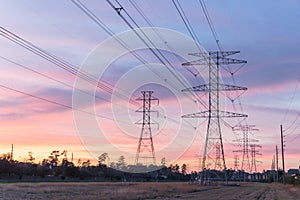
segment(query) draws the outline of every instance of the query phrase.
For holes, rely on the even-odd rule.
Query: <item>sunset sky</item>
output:
[[[145,47],[135,51],[151,65],[146,67],[129,52],[116,53],[120,47],[110,45],[111,36],[87,16],[71,1],[9,0],[0,6],[0,66],[2,70],[0,74],[0,153],[10,152],[11,144],[14,144],[15,159],[23,161],[31,150],[38,161],[46,157],[54,150],[68,150],[68,157],[73,152],[75,164],[79,158],[95,160],[97,156],[104,152],[108,152],[111,162],[115,162],[122,153],[129,163],[133,163],[141,127],[135,124],[143,115],[135,112],[142,103],[134,100],[141,95],[140,90],[153,90],[154,94],[160,101],[153,109],[159,110],[159,114],[152,117],[160,126],[153,125],[153,132],[158,164],[162,157],[166,157],[167,164],[187,162],[189,171],[199,169],[199,159],[202,152],[207,123],[204,119],[194,120],[182,119],[181,115],[205,110],[204,106],[196,104],[191,94],[180,92],[184,88]],[[280,146],[280,124],[283,125],[285,139],[286,169],[297,168],[300,164],[300,103],[300,69],[300,24],[300,0],[258,1],[210,0],[205,3],[222,49],[228,51],[242,51],[231,58],[247,60],[247,64],[239,69],[240,65],[229,67],[234,73],[234,81],[228,72],[222,68],[221,72],[224,82],[249,88],[233,105],[224,94],[221,98],[222,107],[228,111],[244,113],[249,116],[243,123],[256,126],[259,130],[250,134],[251,138],[259,140],[262,155],[256,158],[263,163],[258,165],[259,171],[270,168],[276,145]],[[180,64],[190,59],[195,61],[198,57],[188,56],[187,53],[194,53],[197,47],[191,43],[190,35],[171,0],[155,1],[119,0],[121,5],[140,27],[149,27],[133,5],[137,5],[155,27],[163,28],[170,37],[164,37],[165,54],[174,67],[174,72],[182,75],[192,87],[204,81],[206,77],[195,77]],[[4,28],[8,30],[49,53],[58,57],[83,72],[89,72],[88,67],[93,64],[100,67],[94,70],[101,84],[112,86],[109,93],[93,85],[82,85],[79,78],[4,37],[3,32]],[[178,1],[193,28],[201,46],[207,51],[217,51],[218,47],[198,0]],[[139,38],[131,39],[125,34],[134,34],[121,18],[106,1],[87,0],[82,2],[115,34],[124,35],[137,46]],[[240,149],[234,141],[242,136],[238,132],[234,133],[226,126],[222,126],[226,161],[228,168],[233,167],[234,150]],[[89,98],[90,102],[82,101],[74,93],[74,88],[80,87],[88,93],[85,97]],[[225,120],[231,126],[238,124],[236,119]],[[197,93],[203,102],[207,102],[207,95]],[[174,56],[171,52],[181,52],[181,58]],[[112,58],[106,67],[104,63],[108,58]],[[226,94],[234,99],[238,94]],[[120,12],[130,21],[124,10]],[[175,40],[181,34],[182,40]],[[74,112],[69,108],[75,106]],[[94,127],[93,121],[99,123]],[[118,7],[116,2],[112,0],[113,4]]]

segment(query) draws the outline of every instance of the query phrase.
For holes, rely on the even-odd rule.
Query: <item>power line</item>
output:
[[[75,67],[69,63],[54,55],[41,48],[26,40],[21,37],[2,27],[0,27],[0,35],[1,35],[16,44],[24,48],[38,56],[50,62],[60,68],[65,70],[75,76],[78,76],[92,85],[94,85],[98,88],[110,94],[114,93],[113,92],[113,86],[103,81],[98,81],[97,78],[81,70],[80,72],[76,67]],[[115,94],[121,97],[121,98],[125,98],[124,94],[118,93]],[[130,103],[134,104],[132,105],[137,105],[137,103],[130,99]]]
[[[291,100],[290,100],[288,105],[285,111],[285,113],[283,117],[281,125],[284,122],[287,116],[290,111],[291,106],[295,98],[298,87],[300,82],[300,78],[298,78],[295,88],[294,88]],[[284,132],[290,129],[295,123],[299,117],[300,113],[299,113],[288,128],[285,129]]]
[[[167,69],[179,82],[182,86],[187,88],[188,84],[182,77],[175,72],[177,71],[173,71],[168,67],[170,67],[174,69],[174,67],[166,57],[162,54],[161,50],[156,47],[156,46],[145,33],[137,23],[131,16],[124,7],[120,4],[118,0],[115,0],[120,7],[118,8],[113,5],[110,0],[107,0],[108,4],[114,9],[121,18],[128,26],[147,47],[151,52],[163,65],[167,67]],[[134,24],[148,41],[149,43],[142,37],[128,20],[122,15],[121,11],[124,11],[125,13]],[[196,95],[194,93],[190,92],[191,95],[198,99]],[[178,89],[175,85],[176,90],[180,91],[182,90]],[[150,43],[154,48],[154,49],[148,44]],[[201,102],[201,101],[198,102],[202,103],[204,107],[206,105]],[[191,98],[190,96],[187,97]],[[155,49],[156,51],[153,50]]]
[[[208,11],[204,1],[203,0],[199,0],[199,2],[202,8],[204,14],[209,25],[211,31],[215,40],[215,41],[217,44],[219,51],[222,51],[222,46],[221,48],[220,40],[219,40],[213,24]]]
[[[37,46],[21,37],[8,30],[3,27],[0,27],[0,34],[4,37],[18,45],[26,49],[40,57],[65,70],[72,74],[81,78],[93,85],[95,85],[99,88],[110,94],[114,93],[113,92],[113,86],[108,83],[104,82],[105,81],[98,82],[97,78],[83,71],[80,71],[75,67],[69,63],[58,57]],[[87,7],[78,0],[82,4],[79,4],[73,0],[72,1],[73,3],[81,8],[81,10],[85,12],[90,18],[91,16],[94,22],[95,22],[109,33],[109,34],[114,34],[105,24],[101,22],[102,21],[90,12]],[[54,79],[48,76],[37,71],[36,71],[12,61],[15,64],[33,72],[48,78]],[[135,105],[140,106],[140,104],[130,99],[129,102]],[[136,54],[133,54],[145,64],[146,63],[141,57]],[[121,96],[122,98],[126,97],[121,93],[115,95]],[[55,79],[55,80],[65,85],[67,84]],[[166,118],[171,119],[170,117],[166,116]],[[88,92],[82,91],[86,94]],[[120,40],[120,42],[126,47]],[[96,94],[96,98],[98,98],[97,96]],[[100,98],[104,100],[104,98]]]
[[[182,20],[189,33],[195,42],[195,43],[197,46],[200,51],[199,43],[200,44],[199,40],[196,34],[187,17],[178,0],[177,0],[177,4],[176,5],[175,0],[172,0],[173,4],[174,5]]]
[[[97,99],[99,99],[107,102],[110,103],[111,101],[104,98],[100,96],[95,93],[96,94],[93,94],[84,90],[77,88],[76,88],[73,86],[64,82],[54,78],[50,76],[35,70],[29,67],[22,64],[16,62],[12,60],[2,56],[0,56],[0,58],[6,61],[22,68],[46,78],[61,84],[69,88],[74,89],[77,91],[81,91],[80,92],[88,95]],[[114,105],[116,105],[120,107],[124,107],[124,105],[121,105],[117,103],[114,103]],[[133,109],[129,109],[133,111],[135,110]]]
[[[131,4],[137,11],[142,17],[146,22],[152,29],[155,33],[161,40],[171,52],[175,52],[174,51],[167,43],[164,39],[159,33],[155,28],[154,30],[154,25],[151,21],[146,15],[143,11],[138,5],[137,3],[132,0],[129,0],[129,1]],[[196,73],[192,71],[188,68],[184,68],[196,77],[198,78],[199,77],[198,76],[201,72],[193,66],[191,67],[194,68],[197,73]],[[192,38],[194,39],[195,43],[200,51],[201,51],[200,47],[199,46],[199,41],[197,38],[198,43],[196,42],[195,37],[196,35],[191,33]],[[206,106],[203,102],[202,98],[198,96],[197,100],[201,103],[202,106]],[[175,55],[179,62],[181,62],[181,60],[177,54]],[[168,62],[169,65],[173,68],[174,68],[170,62]],[[205,69],[204,67],[203,71]],[[196,80],[200,81],[198,79]],[[137,26],[139,27],[138,24]],[[158,50],[157,47],[156,49]],[[194,31],[193,32],[194,34]]]
[[[80,1],[78,0],[70,0],[82,11],[99,26],[108,34],[112,37],[122,46],[130,52],[128,53],[130,53],[142,63],[150,70],[160,78],[160,79],[165,80],[161,75],[148,66],[146,60],[129,47],[125,42],[116,35],[114,33],[110,28],[106,25],[89,9]],[[169,85],[178,90],[178,89],[175,85],[170,82],[167,82]],[[150,47],[149,49],[153,51],[152,47],[151,49]],[[171,73],[175,73],[173,72],[171,71]],[[190,95],[189,98],[191,98]]]
[[[222,51],[223,48],[222,47],[220,40],[216,31],[214,25],[210,16],[204,0],[198,0],[198,2],[199,2],[204,14],[215,41],[217,45],[219,50]],[[234,86],[236,83],[234,75],[236,73],[243,68],[246,63],[244,63],[238,68],[234,71],[233,72],[229,65],[227,65],[227,69],[223,67],[222,68],[230,74]],[[235,91],[237,96],[238,97],[234,99],[236,100],[231,101],[234,109],[236,113],[236,108],[233,101],[238,100],[238,104],[241,110],[241,112],[244,112],[243,109],[242,103],[239,97],[238,91]],[[238,118],[237,117],[237,121],[240,126],[242,121]]]
[[[108,117],[103,115],[98,114],[85,111],[77,108],[73,108],[72,106],[67,105],[51,100],[41,97],[22,91],[16,89],[0,84],[0,87],[4,89],[8,90],[25,95],[42,101],[46,102],[62,107],[72,110],[74,110],[87,114],[103,118],[114,121],[114,119]]]

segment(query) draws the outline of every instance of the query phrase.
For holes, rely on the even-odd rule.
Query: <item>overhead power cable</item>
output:
[[[54,76],[50,76],[46,74],[33,69],[31,68],[33,67],[26,66],[22,64],[16,62],[12,60],[2,56],[0,56],[0,58],[4,60],[17,66],[27,70],[38,75],[46,78],[53,81],[61,84],[73,90],[75,89],[76,90],[95,98],[98,99],[105,101],[109,103],[111,103],[111,101],[100,96],[95,93],[95,94],[82,89],[76,88],[73,86],[69,84],[59,80],[55,78],[52,77]],[[115,103],[115,105],[119,105],[118,106],[122,107],[125,105],[120,105]]]
[[[1,35],[16,44],[24,48],[38,56],[50,62],[60,68],[65,70],[75,76],[77,76],[100,89],[110,94],[112,94],[114,90],[114,86],[110,85],[110,84],[103,81],[98,81],[97,78],[81,70],[79,70],[74,66],[58,57],[37,46],[30,42],[26,40],[6,29],[0,26],[0,35]],[[138,105],[139,106],[140,104],[130,99],[130,103],[134,105]],[[123,94],[119,93],[116,93],[116,95],[122,98],[126,98]]]
[[[118,8],[113,5],[110,0],[107,0],[108,4],[112,7],[131,30],[133,30],[136,35],[146,46],[151,52],[167,69],[179,82],[184,88],[188,87],[188,83],[183,79],[182,78],[177,72],[170,69],[170,67],[174,69],[174,67],[172,64],[165,56],[156,46],[141,28],[133,18],[127,11],[119,2],[118,0],[115,0],[119,7]],[[204,106],[206,106],[202,101],[198,100],[198,98],[193,92],[189,92],[194,98],[188,95],[188,97],[195,101],[193,98],[197,99],[199,103],[200,103]],[[124,11],[127,16],[130,20],[136,27],[137,29],[122,15],[121,11]],[[181,92],[181,88],[179,88],[175,86],[175,89]],[[137,28],[142,34],[141,36],[138,32]]]
[[[110,28],[93,13],[88,7],[84,5],[84,3],[79,0],[71,0],[71,2],[75,5],[85,14],[93,21],[110,36],[113,38],[123,47],[138,60],[143,64],[156,75],[161,79],[164,80],[166,80],[160,73],[155,71],[150,67],[147,65],[147,61],[135,51],[131,49],[130,48],[126,43],[113,32]],[[175,122],[175,120],[178,124],[178,120],[173,119],[168,116],[164,115],[165,118]],[[175,89],[176,87],[175,85],[170,82],[167,82],[169,85]]]
[[[137,12],[138,12],[148,25],[148,26],[152,28],[153,31],[160,39],[170,51],[171,52],[175,52],[173,48],[171,47],[170,46],[162,36],[154,27],[154,25],[144,12],[137,3],[133,0],[129,0],[130,3]],[[194,66],[190,66],[195,70],[193,71],[189,69],[191,68],[184,68],[188,71],[195,77],[196,77],[199,82],[199,76],[197,75],[201,74],[202,69],[200,72],[197,68],[194,67]],[[175,57],[179,60],[177,61],[182,62],[182,60],[180,56],[176,54],[175,53]],[[199,48],[199,44],[196,42],[197,47]],[[197,99],[200,100],[201,100],[201,97]]]
[[[191,24],[184,11],[179,1],[177,0],[177,4],[175,1],[176,0],[172,0],[174,7],[175,5],[176,10],[179,14],[182,20],[190,35],[193,39],[199,50],[200,52],[201,50],[201,48],[199,46],[200,42],[197,35],[194,30],[192,25]]]
[[[285,111],[281,124],[283,124],[284,120],[285,122],[286,117],[290,111],[292,104],[295,98],[298,87],[300,82],[300,78],[298,78],[297,82],[293,91],[293,93],[290,101],[289,102],[289,103]],[[291,125],[287,127],[284,131],[286,131],[290,129],[295,123],[299,117],[299,114],[298,114],[291,124]]]
[[[4,89],[8,90],[24,95],[28,96],[32,98],[36,99],[49,103],[62,107],[72,110],[74,110],[87,114],[94,116],[103,118],[114,121],[115,120],[106,116],[95,113],[88,112],[80,109],[79,108],[75,108],[71,106],[67,105],[51,100],[41,97],[22,91],[16,89],[0,84],[0,87]]]

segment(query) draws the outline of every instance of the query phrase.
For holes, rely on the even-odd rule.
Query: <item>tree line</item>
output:
[[[104,153],[99,156],[97,165],[92,165],[90,160],[84,161],[80,159],[75,163],[67,157],[67,150],[61,151],[55,150],[50,153],[50,155],[39,163],[35,163],[35,159],[32,152],[28,152],[28,156],[26,162],[21,162],[13,159],[11,153],[2,154],[0,157],[0,179],[5,180],[13,180],[17,179],[22,180],[37,180],[41,181],[62,180],[69,181],[81,180],[104,181],[164,181],[168,180],[185,181],[191,180],[192,176],[197,176],[197,172],[187,173],[187,165],[183,164],[180,166],[176,164],[168,166],[165,165],[165,159],[162,159],[162,163],[160,166],[152,165],[148,166],[140,165],[131,165],[127,164],[124,156],[120,156],[116,162],[106,163],[109,158],[108,153]],[[136,172],[140,169],[142,173],[130,173],[132,172]]]

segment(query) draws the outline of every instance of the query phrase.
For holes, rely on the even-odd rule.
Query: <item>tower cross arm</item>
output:
[[[183,115],[182,118],[214,118],[218,118],[218,117],[222,118],[226,118],[241,117],[249,117],[247,116],[249,115],[236,113],[224,111],[211,110],[213,111],[204,111],[196,113]]]
[[[230,58],[222,57],[215,58],[203,57],[203,58],[196,60],[187,62],[182,64],[182,66],[199,65],[207,65],[212,64],[217,60],[217,62],[221,65],[238,64],[244,64],[248,62],[244,60]],[[210,63],[211,61],[209,60],[213,60],[214,62]]]
[[[218,57],[216,56],[221,57],[225,57],[230,55],[234,55],[235,54],[240,53],[240,51],[211,51],[209,52],[193,53],[189,53],[189,55],[201,57],[205,56]]]
[[[240,126],[241,125],[232,127],[233,131],[248,131],[246,132],[251,131],[259,131],[259,129],[255,128],[255,125],[246,125]]]
[[[218,84],[220,85],[216,88],[209,88],[209,85],[205,84],[203,85],[196,86],[189,88],[187,88],[182,90],[183,92],[192,91],[204,92],[215,91],[230,91],[243,90],[247,90],[247,88],[245,87],[231,85],[225,84]]]

